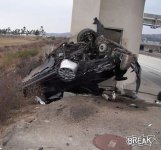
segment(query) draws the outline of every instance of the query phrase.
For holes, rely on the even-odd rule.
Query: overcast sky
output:
[[[11,29],[20,28],[24,27],[25,26],[29,29],[34,29],[38,28],[42,25],[47,32],[69,32],[70,30],[71,20],[72,8],[72,4],[73,0],[0,0],[0,28],[4,28],[11,27]],[[161,0],[146,0],[145,12],[157,14],[161,14]],[[161,29],[159,29],[153,30],[148,27],[144,27],[143,33],[160,33],[161,35]]]
[[[30,29],[33,28],[33,29],[40,28],[41,24],[47,32],[63,32],[70,31],[70,27],[72,10],[72,4],[73,0],[0,0],[0,28],[5,27],[11,27],[11,29],[16,28],[21,28],[25,26]]]

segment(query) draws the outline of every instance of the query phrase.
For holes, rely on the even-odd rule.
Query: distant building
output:
[[[151,52],[161,53],[161,43],[159,42],[148,41],[145,39],[143,39],[140,46],[140,51],[143,51],[153,53]]]

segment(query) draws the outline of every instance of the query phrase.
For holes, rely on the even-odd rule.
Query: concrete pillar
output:
[[[103,23],[105,27],[110,28],[122,29],[123,30],[123,34],[122,41],[121,40],[122,45],[135,54],[138,54],[140,45],[141,39],[143,20],[143,14],[144,10],[145,0],[101,0],[100,11],[100,21]]]
[[[77,35],[80,31],[81,30],[85,28],[97,29],[96,28],[96,26],[92,24],[93,22],[93,18],[98,17],[99,19],[100,9],[100,0],[73,0],[73,10],[72,15],[71,32],[71,36],[73,36]]]

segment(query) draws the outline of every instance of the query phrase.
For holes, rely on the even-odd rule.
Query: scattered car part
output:
[[[36,96],[35,97],[35,101],[40,104],[45,105],[44,99],[43,101],[40,97]]]
[[[148,127],[151,127],[152,125],[153,124],[149,124]]]
[[[140,108],[135,104],[130,104],[129,107],[138,108]]]
[[[116,98],[116,94],[114,90],[112,93],[112,100],[115,100]]]
[[[161,104],[161,101],[157,100],[154,100],[154,103],[159,104]]]
[[[105,100],[109,101],[110,99],[110,98],[107,94],[103,93],[102,96]]]

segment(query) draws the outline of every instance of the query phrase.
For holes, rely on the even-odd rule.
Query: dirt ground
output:
[[[87,96],[74,96],[70,97],[66,97],[59,101],[54,102],[48,105],[35,105],[32,109],[32,115],[25,115],[13,126],[8,129],[8,133],[1,140],[1,148],[3,144],[3,149],[16,150],[41,150],[39,149],[48,150],[91,150],[97,150],[93,143],[93,140],[96,135],[108,134],[112,134],[124,137],[129,136],[136,135],[140,136],[144,134],[145,135],[156,135],[156,140],[151,147],[147,146],[140,146],[133,147],[133,150],[160,150],[161,146],[161,120],[160,122],[161,110],[160,105],[153,104],[153,101],[149,102],[144,101],[140,99],[135,100],[131,100],[127,98],[120,98],[116,100],[111,102],[106,100],[101,97]],[[136,104],[138,108],[128,106],[131,104]]]

